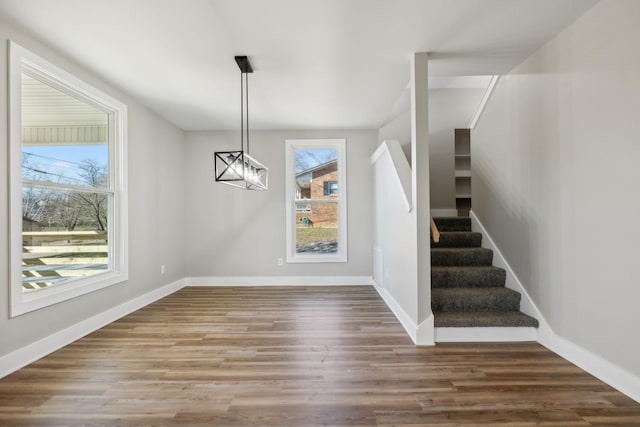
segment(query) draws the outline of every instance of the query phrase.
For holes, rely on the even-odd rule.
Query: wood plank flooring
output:
[[[0,426],[76,426],[80,425],[157,426],[199,425],[206,426],[313,426],[318,425],[381,426],[640,426],[640,405],[536,343],[496,344],[441,344],[435,347],[415,347],[372,287],[290,287],[242,288],[187,288],[150,305],[0,380]]]

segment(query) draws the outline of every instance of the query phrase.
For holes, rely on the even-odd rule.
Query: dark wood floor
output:
[[[415,347],[377,293],[370,287],[290,287],[282,288],[186,288],[120,320],[0,380],[0,426],[139,425],[172,425],[234,426],[241,425],[298,426],[316,425],[475,426],[640,426],[640,405],[535,343],[499,344],[446,344],[425,348]]]

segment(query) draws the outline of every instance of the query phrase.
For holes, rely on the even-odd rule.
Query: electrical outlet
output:
[[[165,266],[163,263],[160,267],[160,274],[165,274]]]
[[[277,266],[283,266],[283,259],[281,258],[277,258]]]

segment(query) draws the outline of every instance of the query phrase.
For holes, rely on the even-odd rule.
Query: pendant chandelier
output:
[[[267,190],[268,186],[268,169],[261,163],[249,155],[249,124],[248,101],[248,74],[254,72],[248,60],[247,56],[235,56],[235,60],[239,67],[241,72],[241,146],[239,151],[223,151],[214,153],[215,165],[215,181],[221,183],[249,190]],[[246,141],[246,152],[245,149],[245,139]]]

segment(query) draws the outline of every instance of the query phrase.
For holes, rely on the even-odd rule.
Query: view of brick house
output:
[[[337,227],[338,206],[335,202],[338,198],[338,181],[337,160],[334,160],[301,172],[296,175],[297,194],[296,197],[299,200],[310,199],[308,200],[319,201],[325,200],[332,201],[327,203],[317,202],[313,203],[297,202],[296,207],[296,223],[298,227],[319,227],[333,228]]]

